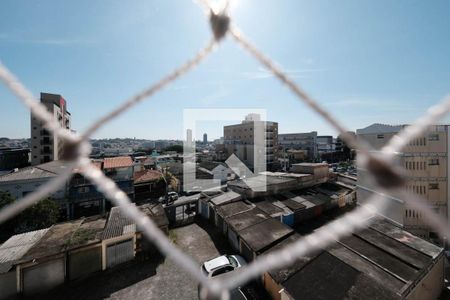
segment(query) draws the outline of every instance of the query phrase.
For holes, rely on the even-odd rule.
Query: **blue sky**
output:
[[[277,62],[299,84],[352,130],[377,122],[397,124],[411,122],[450,92],[450,1],[381,0],[375,1],[301,1],[235,0],[232,5],[232,19],[258,47]],[[200,8],[191,0],[127,1],[39,1],[7,0],[0,3],[0,60],[18,76],[36,96],[42,91],[62,94],[68,102],[74,130],[81,131],[97,118],[135,93],[148,86],[195,54],[210,38],[209,25]],[[299,101],[228,37],[201,66],[152,98],[134,108],[99,131],[95,137],[181,138],[183,134],[183,108],[266,108],[268,119],[279,122],[279,132],[303,132],[315,130],[322,134],[336,134],[331,128]],[[0,122],[0,136],[15,137],[29,137],[29,113],[4,86],[0,86],[1,117]],[[204,127],[211,139],[222,135],[221,123]]]

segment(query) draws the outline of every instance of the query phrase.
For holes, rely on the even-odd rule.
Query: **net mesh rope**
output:
[[[48,129],[64,141],[65,148],[71,155],[66,157],[70,162],[67,169],[57,177],[51,180],[37,190],[3,208],[0,212],[0,223],[4,222],[40,200],[55,192],[70,179],[75,168],[96,186],[114,205],[119,207],[125,215],[133,220],[146,238],[153,242],[166,257],[173,260],[183,268],[203,286],[202,298],[212,295],[228,298],[228,289],[236,287],[268,271],[286,266],[310,252],[327,246],[345,236],[366,226],[374,215],[390,208],[383,195],[387,194],[404,200],[408,206],[420,212],[430,227],[434,228],[442,237],[450,237],[450,231],[445,219],[435,213],[426,205],[426,201],[413,194],[406,191],[400,169],[395,168],[393,162],[395,155],[412,140],[425,132],[428,127],[446,115],[450,109],[450,96],[445,97],[439,104],[428,109],[427,113],[393,137],[381,151],[374,151],[370,146],[348,134],[348,130],[323,107],[311,97],[296,83],[289,78],[276,64],[253,45],[231,21],[228,12],[228,1],[224,1],[219,8],[213,8],[207,0],[198,1],[208,14],[213,36],[211,40],[191,59],[156,83],[125,101],[114,110],[100,118],[79,136],[62,127],[46,109],[18,79],[0,62],[0,78],[9,89],[32,113]],[[373,189],[378,191],[364,204],[321,227],[312,233],[274,253],[260,256],[250,264],[241,268],[231,276],[218,279],[210,279],[201,272],[197,263],[188,255],[172,244],[151,219],[139,210],[122,190],[100,170],[94,166],[89,158],[91,147],[89,140],[93,133],[110,121],[133,106],[147,99],[197,66],[213,51],[227,34],[254,58],[258,61],[291,90],[298,100],[306,104],[341,134],[343,140],[358,152],[358,167],[368,171],[368,176],[372,176],[376,185]]]

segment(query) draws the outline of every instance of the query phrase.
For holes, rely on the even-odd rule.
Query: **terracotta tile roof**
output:
[[[118,168],[129,167],[133,165],[133,160],[128,156],[120,156],[122,157],[105,158],[104,161],[104,169]]]
[[[94,160],[92,160],[91,163],[92,165],[100,170],[102,169],[102,161]],[[78,167],[74,169],[74,173],[79,173],[83,172],[83,169],[79,167]]]
[[[162,177],[162,173],[160,171],[154,170],[141,170],[143,171],[138,171],[134,173],[134,183],[140,183],[158,180],[158,179]]]

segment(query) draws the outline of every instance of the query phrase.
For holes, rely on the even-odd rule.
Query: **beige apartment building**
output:
[[[36,118],[32,113],[31,115],[31,164],[36,165],[59,159],[62,153],[63,145],[61,140],[55,135],[44,128],[41,121]],[[60,124],[63,128],[70,129],[70,114],[67,110],[65,99],[60,95],[56,94],[40,93],[40,100],[41,102]]]
[[[278,123],[267,121],[261,121],[259,114],[250,114],[245,117],[241,124],[239,124],[224,126],[224,146],[228,155],[234,154],[252,170],[261,171],[270,170],[276,160],[278,145]]]
[[[448,156],[450,141],[448,133],[449,125],[434,125],[429,127],[427,132],[409,143],[397,156],[397,164],[403,167],[405,170],[406,187],[409,192],[416,194],[425,200],[435,212],[448,219],[449,199],[449,186],[448,175],[449,165]],[[437,240],[437,236],[435,232],[427,226],[420,212],[412,209],[403,203],[402,199],[395,199],[391,197],[392,205],[386,215],[396,222],[404,226],[404,228],[414,234],[427,239]],[[395,126],[380,124],[373,124],[365,128],[357,130],[357,137],[369,143],[374,149],[379,150],[396,134],[407,125],[401,125]],[[358,201],[364,202],[373,193],[371,180],[365,174],[365,170],[358,169]]]

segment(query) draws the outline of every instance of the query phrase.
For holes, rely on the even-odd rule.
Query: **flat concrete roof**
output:
[[[248,211],[234,215],[228,218],[227,218],[226,222],[236,231],[240,234],[240,231],[246,228],[261,222],[269,218],[270,217],[261,210],[255,207],[254,208]]]
[[[240,231],[239,234],[240,236],[250,248],[254,252],[258,252],[263,250],[273,244],[277,241],[285,237],[293,232],[293,229],[286,225],[275,219],[270,218],[254,225],[246,228]]]
[[[410,291],[430,270],[443,255],[444,250],[403,230],[380,216],[376,216],[366,228],[346,237],[324,249],[310,253],[306,256],[300,257],[293,263],[282,269],[269,272],[273,279],[284,287],[286,291],[294,298],[303,297],[307,298],[313,296],[321,299],[336,298],[370,298],[374,295],[381,299],[399,299],[408,295]],[[295,234],[269,250],[267,254],[302,239],[299,235]],[[338,216],[329,215],[323,215],[308,223],[318,227]]]
[[[245,202],[243,201],[236,201],[238,202],[234,202],[227,204],[222,205],[217,208],[217,213],[223,217],[223,218],[227,218],[236,214],[252,209],[253,205]]]
[[[213,204],[218,206],[221,205],[225,204],[229,202],[234,201],[241,199],[241,195],[233,191],[228,191],[218,196],[213,198],[210,200]]]

